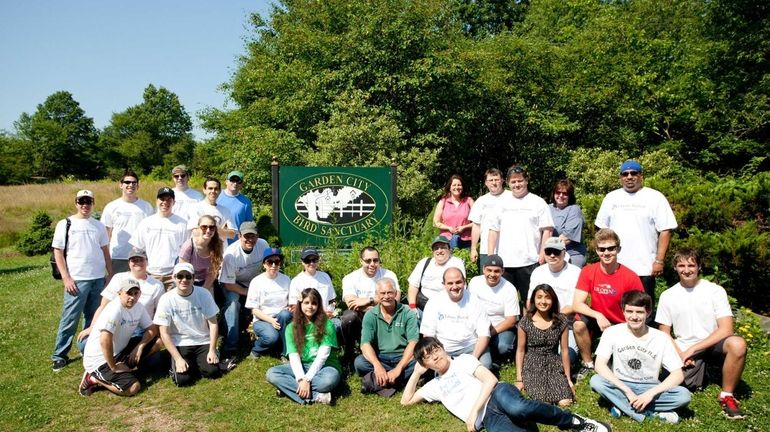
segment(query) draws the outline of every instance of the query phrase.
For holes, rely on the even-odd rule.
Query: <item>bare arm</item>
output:
[[[490,255],[495,254],[496,248],[497,250],[497,246],[499,235],[499,231],[491,230],[490,229],[488,236],[488,244],[487,255]]]
[[[106,245],[101,247],[104,257],[107,274],[105,281],[105,286],[110,281],[113,275],[113,271],[109,249],[109,246]]]
[[[95,312],[92,318],[91,323],[95,323],[105,306],[110,302],[106,297],[102,297],[100,305]],[[91,327],[89,327],[84,329],[79,333],[77,338],[78,342],[82,341],[84,338],[89,336],[91,331]]]
[[[248,289],[244,287],[237,283],[224,283],[223,285],[226,291],[237,292],[238,294],[242,296],[246,296],[248,293]],[[213,280],[212,283],[213,285]]]
[[[74,280],[69,273],[65,258],[64,253],[62,249],[54,248],[53,251],[57,267],[59,271],[62,276],[62,281],[65,291],[71,295],[77,295],[79,291]]]
[[[416,304],[417,301],[418,287],[409,284],[409,286],[407,294],[407,298],[409,305]]]
[[[546,227],[540,229],[541,233],[541,239],[539,249],[539,254],[538,263],[542,265],[545,261],[545,254],[544,250],[546,241],[552,236],[553,227]]]
[[[568,337],[568,333],[569,327],[565,326],[562,332],[560,340],[560,348],[563,367],[566,377],[568,383],[574,394],[575,390],[574,385],[571,379],[571,364],[569,354]]]
[[[516,362],[516,380],[515,384],[518,389],[521,390],[524,388],[523,379],[523,363],[525,354],[526,346],[526,338],[527,340],[526,332],[520,327],[518,327],[517,334],[517,346],[515,364]]]
[[[480,236],[480,224],[472,223],[471,230],[471,247],[470,258],[473,262],[477,261],[479,252],[478,251]]]
[[[600,326],[602,325],[601,321],[603,320],[608,323],[609,322],[604,315],[600,312],[594,310],[586,303],[588,296],[588,292],[582,290],[576,289],[574,295],[572,307],[573,311],[592,318],[596,319]],[[603,331],[606,327],[602,328],[602,332]]]
[[[448,229],[450,228],[442,223],[443,207],[444,200],[442,198],[436,206],[433,217],[433,226],[441,230]]]
[[[518,316],[508,316],[496,326],[492,326],[490,329],[490,336],[493,336],[502,332],[513,329],[516,324],[518,320]]]
[[[672,230],[662,230],[659,234],[655,261],[652,268],[651,274],[655,277],[663,273],[664,267],[665,258],[672,234]]]
[[[485,367],[481,365],[479,365],[474,372],[474,376],[482,382],[482,388],[466,420],[466,426],[469,431],[475,431],[475,422],[478,417],[481,410],[485,405],[498,382],[498,381],[494,374]]]
[[[473,350],[473,356],[478,359],[484,352],[487,348],[490,338],[489,336],[479,336]]]
[[[174,361],[175,368],[177,373],[183,373],[187,371],[188,367],[186,362],[179,352],[176,346],[174,345],[168,330],[168,326],[163,326],[159,326],[159,331],[161,339],[167,351]]]
[[[424,366],[417,362],[413,373],[409,379],[404,389],[400,403],[403,405],[412,405],[423,401],[424,399],[417,391],[417,384],[422,376],[427,370]]]
[[[219,362],[218,356],[216,350],[216,346],[218,335],[218,328],[217,317],[215,316],[208,319],[209,330],[210,334],[209,351],[207,355],[207,362],[210,364],[214,364]]]

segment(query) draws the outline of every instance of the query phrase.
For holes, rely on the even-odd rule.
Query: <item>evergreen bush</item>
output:
[[[33,215],[31,226],[20,236],[16,245],[17,249],[26,256],[42,255],[50,252],[54,230],[52,227],[52,218],[44,211],[39,211]]]

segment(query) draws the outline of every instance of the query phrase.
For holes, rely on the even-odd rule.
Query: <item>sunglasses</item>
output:
[[[134,185],[138,184],[138,181],[135,181],[123,180],[121,183],[125,185]]]
[[[380,262],[380,259],[378,258],[370,258],[366,259],[362,259],[363,262],[367,264],[378,263]]]
[[[618,248],[617,244],[613,246],[605,247],[598,247],[597,245],[596,250],[599,252],[606,252],[604,251],[612,252],[616,251]]]
[[[198,227],[202,230],[201,231],[213,230],[212,231],[217,229],[217,226],[215,225],[201,225]]]
[[[174,277],[178,280],[190,280],[193,278],[192,274],[185,272],[181,272],[183,273],[179,273]]]
[[[80,205],[91,205],[93,204],[93,200],[89,198],[83,198],[76,200],[76,203]]]
[[[313,258],[308,258],[301,261],[306,264],[317,263],[319,260],[318,256]]]
[[[281,264],[281,260],[266,260],[265,263],[266,265],[271,266],[280,266]]]
[[[621,173],[621,177],[635,177],[639,175],[641,173],[638,171],[626,171]]]
[[[172,176],[174,177],[172,178],[178,179],[182,179],[187,177],[187,175],[185,174],[177,174]]]
[[[550,248],[545,248],[544,251],[545,255],[550,256],[560,256],[562,251],[558,249]]]
[[[239,184],[243,183],[243,180],[239,178],[235,177],[232,178],[228,180],[230,181],[230,182],[235,184]]]
[[[449,249],[449,245],[442,243],[432,246],[432,250],[434,251],[442,249]]]
[[[560,191],[556,191],[558,192],[554,192],[554,196],[568,196],[569,194],[568,192]]]

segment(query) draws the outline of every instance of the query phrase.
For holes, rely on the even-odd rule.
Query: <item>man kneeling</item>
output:
[[[139,282],[130,277],[121,282],[118,293],[118,297],[106,305],[93,327],[100,336],[89,338],[84,350],[83,361],[85,370],[79,389],[81,395],[88,396],[101,385],[119,396],[132,396],[140,390],[141,385],[132,372],[145,353],[150,351],[149,343],[155,339],[158,331],[143,306],[137,302],[141,294]],[[141,338],[132,336],[138,326],[146,330]]]
[[[524,430],[525,423],[532,422],[555,425],[562,429],[569,429],[579,431],[612,431],[608,425],[573,414],[542,402],[525,399],[512,384],[498,382],[497,378],[472,355],[463,354],[451,360],[438,339],[431,337],[426,337],[417,342],[414,352],[414,356],[418,363],[406,386],[401,401],[402,405],[409,405],[425,401],[439,401],[453,414],[461,419],[465,420],[468,431],[474,431],[486,428],[489,432],[519,430]],[[417,384],[421,377],[428,369],[432,370],[438,375],[418,390]]]

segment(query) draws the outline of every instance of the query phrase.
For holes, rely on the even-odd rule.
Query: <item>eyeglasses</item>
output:
[[[319,259],[318,257],[310,257],[312,258],[302,259],[303,263],[308,264],[316,263],[320,260]]]
[[[125,185],[137,185],[138,183],[138,181],[135,181],[123,180],[121,183]]]
[[[271,266],[280,266],[281,264],[281,260],[266,260],[265,263],[266,265]]]
[[[562,251],[558,249],[552,248],[545,248],[544,251],[545,255],[550,256],[560,256]]]
[[[133,264],[140,264],[145,263],[145,258],[139,257],[134,257],[129,259],[129,262]]]
[[[212,230],[212,231],[217,229],[217,226],[215,225],[200,225],[199,227],[201,231],[203,231]]]
[[[620,174],[621,177],[635,177],[639,175],[641,173],[638,171],[625,171]]]
[[[605,252],[605,251],[609,252],[613,252],[617,250],[618,248],[617,244],[612,246],[606,247],[601,247],[597,246],[596,249],[599,252]]]
[[[366,259],[362,259],[363,262],[367,264],[377,263],[381,262],[379,258],[368,258]]]
[[[554,191],[554,196],[568,196],[569,194],[568,192],[562,191],[556,191],[555,193]]]
[[[193,278],[192,274],[185,272],[180,272],[174,277],[178,280],[190,280]]]
[[[182,179],[187,177],[187,175],[185,174],[177,174],[172,176],[174,177],[172,178],[178,179]]]
[[[432,245],[432,250],[434,251],[444,249],[449,249],[449,245],[442,243],[440,243],[433,246]]]
[[[91,205],[93,204],[93,200],[89,198],[79,198],[81,199],[77,199],[76,202],[79,205]]]

